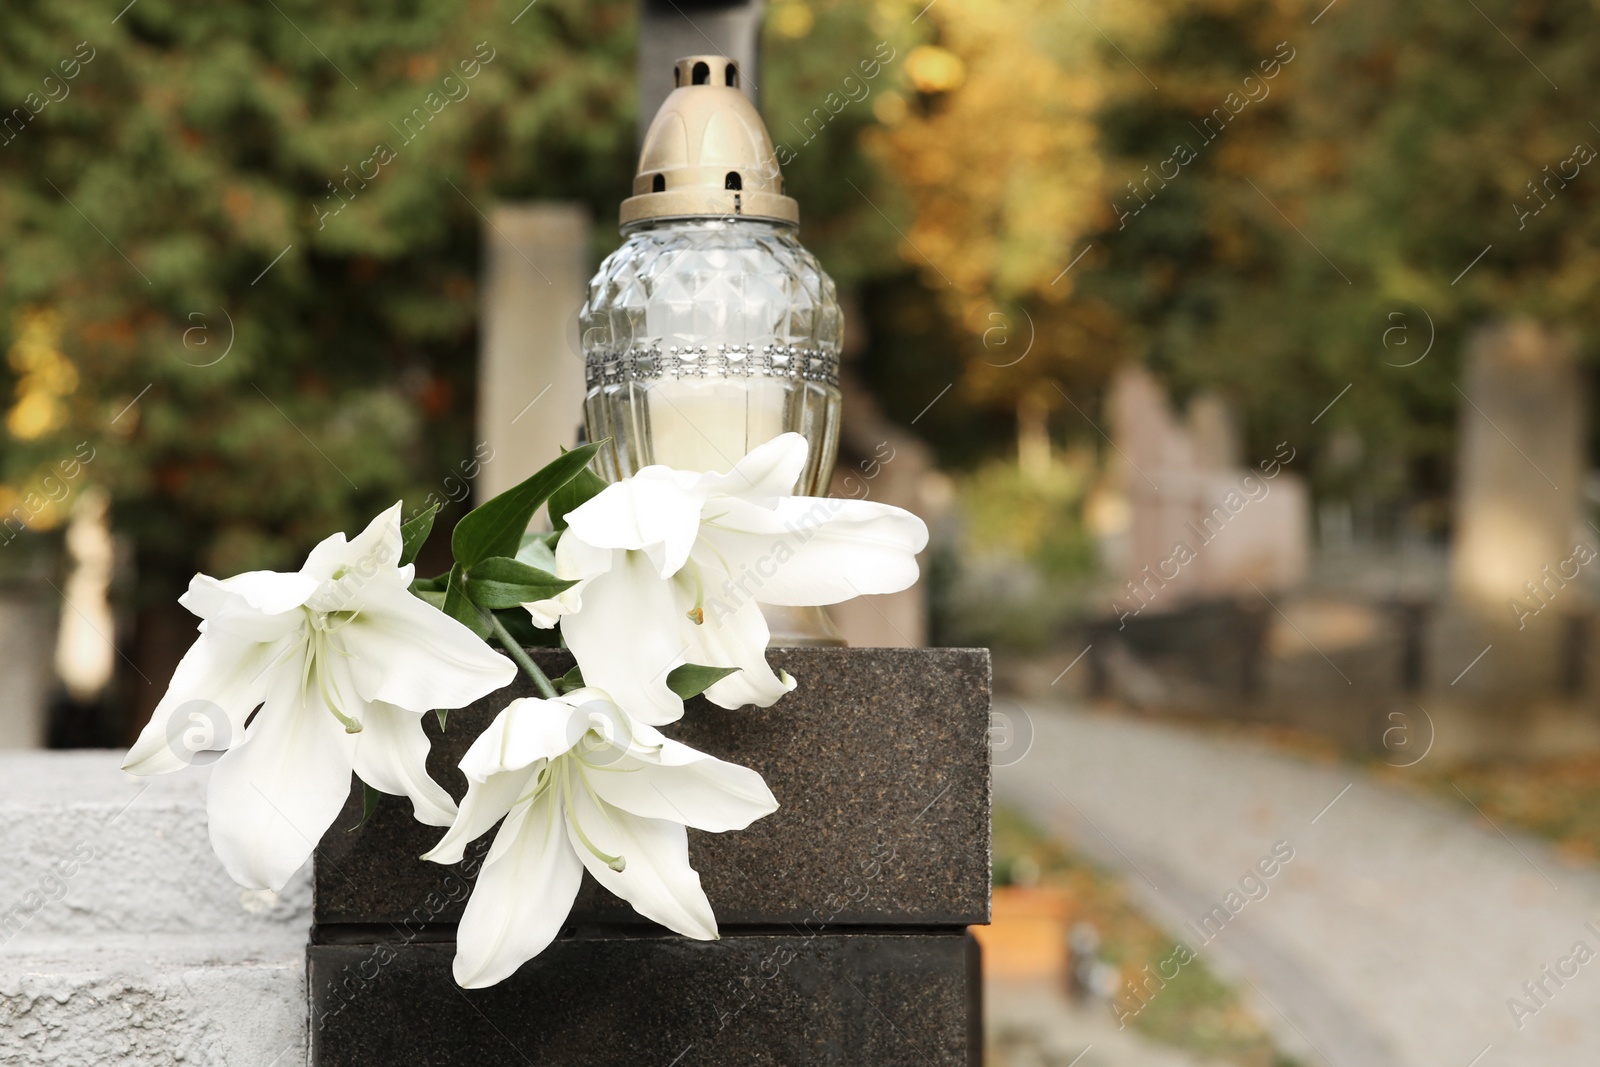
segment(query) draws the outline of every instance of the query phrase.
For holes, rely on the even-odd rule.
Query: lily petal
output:
[[[547,629],[554,627],[566,616],[575,613],[581,609],[581,586],[573,586],[554,597],[538,601],[524,602],[521,606],[528,611],[532,624],[537,627]]]
[[[514,826],[509,818],[494,843],[498,853],[483,863],[457,931],[457,951],[453,964],[453,976],[462,988],[488,987],[512,975],[523,963],[542,952],[559,933],[580,887],[583,868],[568,842],[563,823],[548,792],[536,799]],[[503,849],[500,838],[510,835]]]
[[[600,547],[590,544],[579,537],[563,534],[555,550],[555,575],[564,580],[588,580],[610,569],[613,561],[614,550],[609,547]]]
[[[348,663],[357,691],[367,700],[385,701],[413,711],[462,707],[510,683],[517,673],[513,662],[484,643],[463,625],[398,586],[372,584],[363,590],[365,601],[359,614],[335,633],[350,657]]]
[[[639,720],[658,725],[681,718],[684,704],[665,683],[670,670],[686,661],[687,644],[678,634],[681,615],[670,584],[660,578],[642,552],[618,552],[611,570],[593,579],[585,589],[583,610],[563,620],[563,632],[567,645],[582,666],[586,684],[605,690],[616,702]]]
[[[704,527],[701,540],[723,560],[727,568],[761,603],[796,606],[833,604],[861,595],[895,592],[913,585],[919,575],[915,555],[927,546],[928,531],[921,519],[901,509],[870,501],[794,497],[778,500],[770,510],[737,500],[718,500],[714,505],[723,513],[717,524]]]
[[[122,769],[140,776],[167,773],[190,765],[200,750],[229,748],[243,741],[249,714],[262,702],[268,690],[264,670],[286,652],[286,645],[297,639],[292,635],[270,643],[252,641],[222,630],[202,632],[178,665],[167,690],[123,762]]]
[[[527,790],[532,788],[537,768],[527,768],[520,771],[495,774],[482,781],[471,781],[456,818],[445,835],[422,859],[442,864],[459,863],[464,856],[466,846],[480,837],[511,810]]]
[[[718,706],[731,709],[749,705],[768,707],[794,688],[797,683],[787,674],[774,672],[765,658],[770,632],[758,602],[752,599],[732,601],[708,597],[704,609],[704,622],[699,627],[687,622],[680,631],[689,645],[685,662],[724,667],[739,667],[738,672],[716,682],[705,691],[705,697]]]
[[[431,746],[424,730],[422,713],[412,712],[384,702],[372,702],[362,717],[363,729],[356,737],[353,755],[355,773],[363,782],[383,792],[411,798],[417,821],[434,826],[450,826],[457,815],[456,805],[449,793],[427,774],[426,762]]]
[[[654,759],[631,755],[586,778],[602,801],[637,816],[680,822],[712,833],[743,829],[754,821],[777,810],[778,804],[760,774],[749,768],[722,761],[677,742],[666,740]]]
[[[555,576],[580,583],[551,598],[522,604],[530,614],[534,625],[544,628],[553,627],[563,616],[578,612],[582,606],[582,593],[589,580],[609,570],[613,562],[614,549],[593,547],[577,537],[564,534],[558,543],[555,553]]]
[[[562,543],[572,536],[593,547],[644,551],[650,555],[663,579],[682,568],[700,531],[702,506],[708,494],[694,486],[698,476],[654,465],[623,481],[612,484],[566,516],[568,527],[556,549],[559,561]]]
[[[342,531],[326,538],[311,550],[301,572],[322,582],[331,580],[342,571],[353,571],[365,579],[397,570],[402,548],[401,521],[401,503],[397,502],[375,517],[364,530],[348,543]]]
[[[254,570],[221,580],[198,574],[191,579],[188,589],[178,600],[181,605],[207,622],[203,629],[222,629],[248,640],[273,641],[305,624],[305,615],[298,610],[316,593],[319,584],[316,579],[301,574]]]
[[[778,499],[791,495],[805,467],[810,446],[802,434],[787,432],[753,449],[726,474],[713,473],[702,476],[701,485],[717,493],[741,498],[768,508]]]
[[[460,762],[460,767],[470,781],[484,781],[491,775],[524,769],[538,760],[554,758],[570,750],[588,728],[587,719],[569,698],[553,700],[529,697],[513,700],[474,741]]]
[[[355,743],[314,692],[311,701],[302,701],[297,679],[282,679],[248,729],[244,742],[223,755],[212,769],[207,805],[210,840],[229,875],[246,888],[279,890],[301,866],[342,808],[350,792]]]
[[[685,936],[701,940],[715,940],[718,936],[715,917],[697,874],[689,864],[686,828],[680,823],[641,817],[597,803],[580,783],[573,783],[571,802],[567,815],[570,845],[591,875],[606,889],[630,903],[638,913]],[[584,835],[601,851],[624,860],[624,870],[617,872],[600,859],[582,841]]]

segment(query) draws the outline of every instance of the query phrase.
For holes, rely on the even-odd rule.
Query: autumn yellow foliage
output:
[[[868,149],[894,174],[910,198],[914,216],[902,252],[930,285],[947,287],[961,319],[977,321],[996,303],[1034,296],[1061,301],[1072,294],[1072,278],[1056,280],[1085,234],[1101,227],[1107,218],[1094,114],[1103,96],[1088,25],[1065,21],[1060,5],[1033,0],[1003,3],[980,0],[945,0],[936,8],[938,43],[915,47],[905,58],[905,74],[913,97],[904,108],[881,101],[875,113],[885,126],[868,132]]]
[[[77,390],[79,380],[76,366],[59,350],[63,317],[52,309],[31,308],[20,313],[14,326],[15,339],[8,352],[8,363],[18,376],[15,401],[6,415],[6,429],[11,436],[26,441],[35,440],[62,427],[68,415],[65,399]]]

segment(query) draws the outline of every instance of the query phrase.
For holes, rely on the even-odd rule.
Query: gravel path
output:
[[[1019,808],[1123,873],[1157,918],[1222,974],[1253,986],[1262,1015],[1303,1063],[1351,1067],[1593,1067],[1600,1063],[1600,871],[1570,866],[1540,843],[1501,831],[1468,811],[1397,791],[1347,765],[1310,763],[1253,745],[1141,720],[998,700],[996,710],[1024,711],[1034,736],[1025,756],[995,771],[996,802]],[[1515,1018],[1507,1000],[1516,997],[1525,1008]]]

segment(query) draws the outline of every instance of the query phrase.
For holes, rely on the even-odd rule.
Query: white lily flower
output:
[[[926,524],[905,510],[872,501],[790,496],[806,461],[808,444],[800,434],[786,433],[756,448],[726,473],[698,473],[651,465],[604,490],[570,513],[555,552],[556,576],[581,582],[556,598],[525,605],[537,626],[561,622],[564,640],[582,665],[586,682],[608,691],[641,720],[661,725],[681,717],[684,703],[667,686],[667,673],[684,662],[740,669],[706,690],[705,697],[721,707],[768,706],[795,686],[792,678],[772,670],[764,657],[770,633],[759,605],[815,606],[905,589],[918,578],[916,556],[927,544]]]
[[[513,701],[472,745],[459,764],[470,782],[456,822],[425,859],[447,864],[461,861],[466,845],[505,818],[483,863],[458,928],[453,973],[459,986],[476,989],[498,983],[550,945],[570,912],[585,868],[605,888],[630,903],[640,914],[688,937],[708,941],[718,938],[715,917],[689,861],[686,826],[716,832],[742,829],[779,806],[758,772],[719,760],[670,739],[632,718],[598,688],[583,688],[553,699],[524,698]]]
[[[453,800],[425,771],[428,746],[421,715],[436,708],[459,708],[510,683],[517,669],[465,627],[408,592],[414,567],[398,565],[402,550],[398,502],[351,542],[339,533],[316,545],[299,573],[249,572],[223,581],[197,574],[179,603],[201,618],[199,637],[176,669],[167,692],[122,765],[140,776],[170,772],[193,763],[197,747],[226,749],[213,768],[207,797],[210,841],[231,877],[245,887],[280,890],[341,811],[350,791],[352,770],[375,789],[411,798],[416,818],[430,825],[449,826],[457,812]]]

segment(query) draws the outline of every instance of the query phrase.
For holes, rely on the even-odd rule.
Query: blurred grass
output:
[[[1409,774],[1387,773],[1384,778],[1421,787],[1464,809],[1463,794],[1497,825],[1510,826],[1552,841],[1562,853],[1577,861],[1593,862],[1600,858],[1600,754],[1526,761],[1487,760],[1429,770],[1414,767]]]
[[[1013,810],[996,808],[993,820],[994,881],[996,885],[1027,883],[1057,887],[1069,895],[1075,906],[1074,921],[1088,921],[1100,934],[1099,958],[1119,968],[1125,981],[1132,979],[1147,965],[1153,968],[1174,951],[1175,939],[1137,911],[1121,881],[1086,861]],[[1278,1051],[1258,1019],[1247,1009],[1238,992],[1210,971],[1199,955],[1180,969],[1129,1023],[1146,1037],[1217,1062],[1247,1067],[1296,1067],[1296,1062]]]
[[[1097,580],[1095,542],[1084,521],[1084,503],[1095,474],[1094,458],[1089,453],[1071,453],[1040,471],[1025,471],[1013,460],[992,461],[957,478],[960,539],[954,567],[938,596],[938,627],[941,643],[984,646],[1027,653],[1053,647],[1062,625],[1080,613],[1089,587]]]
[[[1013,460],[991,462],[958,479],[958,496],[964,523],[964,544],[976,555],[995,556],[1032,563],[1046,579],[1060,580],[1080,577],[1093,569],[1097,553],[1083,520],[1083,504],[1095,469],[1092,454],[1075,453],[1036,472],[1023,471]]]

